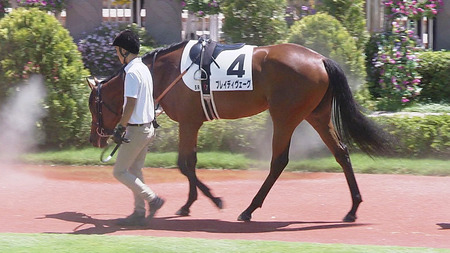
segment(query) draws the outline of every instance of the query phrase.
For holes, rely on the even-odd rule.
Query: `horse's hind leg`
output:
[[[348,150],[346,146],[340,141],[339,137],[336,132],[330,119],[331,115],[331,110],[324,110],[321,112],[316,110],[311,116],[307,118],[307,121],[313,126],[329,149],[334,156],[336,160],[341,166],[345,175],[351,193],[352,201],[352,208],[344,218],[343,221],[346,222],[354,222],[356,219],[356,212],[359,206],[362,201],[362,199],[356,180],[350,159]]]
[[[288,157],[289,155],[290,142],[295,126],[289,127],[289,124],[274,124],[274,130],[272,148],[272,158],[269,175],[268,175],[260,189],[255,196],[252,201],[248,208],[241,213],[238,218],[239,221],[250,221],[253,213],[257,208],[261,207],[267,195],[276,181],[277,180],[288,163],[289,159]]]
[[[181,173],[187,177],[189,182],[189,193],[187,202],[175,213],[178,215],[185,216],[189,215],[190,211],[190,206],[196,201],[198,196],[197,187],[201,190],[203,194],[212,200],[217,207],[221,209],[223,206],[221,199],[213,196],[209,188],[203,183],[198,179],[195,171],[197,160],[196,149],[197,137],[198,131],[201,125],[195,126],[192,124],[179,124],[179,144],[178,165]]]

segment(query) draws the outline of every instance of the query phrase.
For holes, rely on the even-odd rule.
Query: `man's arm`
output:
[[[128,97],[127,96],[126,102],[121,120],[120,119],[119,124],[125,127],[126,127],[131,117],[131,116],[136,104],[136,98]]]

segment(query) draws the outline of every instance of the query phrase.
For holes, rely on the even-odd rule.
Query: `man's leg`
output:
[[[141,169],[145,160],[145,156],[147,151],[148,141],[146,137],[143,133],[143,127],[128,127],[127,131],[126,138],[130,139],[130,143],[125,143],[121,145],[114,168],[114,175],[116,179],[132,190],[135,197],[135,209],[133,214],[124,219],[119,220],[118,225],[146,225],[141,223],[145,220],[145,214],[146,212],[144,199],[149,200],[154,199],[154,194],[148,186],[146,186],[142,180],[143,178]],[[135,169],[139,167],[140,169]]]

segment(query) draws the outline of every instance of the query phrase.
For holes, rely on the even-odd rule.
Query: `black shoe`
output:
[[[150,202],[149,201],[149,206],[150,210],[149,215],[147,218],[148,220],[152,219],[157,211],[158,210],[162,207],[165,201],[165,200],[159,197],[156,197],[155,199]]]
[[[135,211],[130,215],[128,217],[119,219],[116,221],[116,225],[121,226],[129,227],[130,226],[147,226],[148,224],[146,217],[145,219],[145,214],[140,214]]]

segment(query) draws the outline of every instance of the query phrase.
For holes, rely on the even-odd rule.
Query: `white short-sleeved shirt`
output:
[[[151,74],[147,66],[143,63],[141,58],[138,57],[132,60],[125,68],[126,76],[125,75],[124,98],[124,104],[125,106],[127,97],[137,98],[136,105],[133,112],[128,124],[143,124],[152,122],[154,118],[153,86],[153,82]]]

